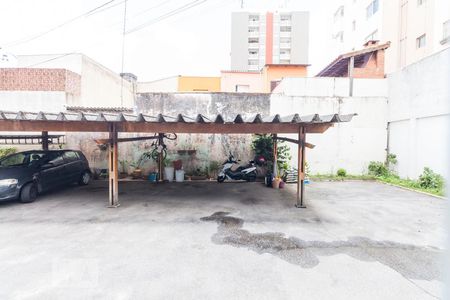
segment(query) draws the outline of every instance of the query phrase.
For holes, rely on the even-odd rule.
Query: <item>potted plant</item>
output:
[[[129,162],[126,160],[120,160],[119,163],[121,168],[119,169],[121,169],[119,174],[119,178],[124,178],[128,177],[127,166]]]
[[[174,170],[175,170],[172,164],[171,160],[170,160],[167,158],[165,158],[163,162],[164,166],[164,177],[167,181],[172,182],[174,178]]]
[[[220,163],[217,161],[211,161],[209,165],[208,172],[208,173],[210,180],[214,180],[216,179],[218,175],[218,171],[220,170]]]
[[[272,183],[272,187],[277,189],[279,188],[283,188],[284,186],[284,184],[283,179],[282,181],[283,174],[284,172],[282,168],[278,167],[276,171],[276,175],[273,180]],[[283,181],[283,184],[280,183],[282,183]],[[279,186],[282,185],[281,187]]]

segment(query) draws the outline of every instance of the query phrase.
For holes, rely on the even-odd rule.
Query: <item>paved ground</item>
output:
[[[268,189],[257,183],[192,183],[156,185],[132,182],[120,184],[122,206],[118,209],[106,208],[107,192],[106,182],[95,182],[87,187],[76,187],[47,194],[33,204],[0,203],[0,299],[298,299],[433,299],[440,298],[443,278],[440,267],[446,232],[443,223],[447,201],[373,182],[319,182],[307,186],[308,209],[293,208],[293,186],[286,190]]]

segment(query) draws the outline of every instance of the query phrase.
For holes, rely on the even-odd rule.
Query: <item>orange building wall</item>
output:
[[[180,76],[178,79],[178,91],[181,92],[221,92],[221,77],[209,77],[187,76]]]
[[[278,81],[286,77],[307,77],[307,66],[291,65],[270,65],[264,67],[263,70],[264,92],[271,92],[271,81]]]

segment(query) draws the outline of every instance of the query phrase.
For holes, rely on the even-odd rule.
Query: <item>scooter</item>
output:
[[[225,179],[232,180],[245,180],[249,182],[256,180],[256,174],[257,176],[256,170],[255,161],[250,161],[248,165],[244,166],[240,166],[235,170],[230,170],[234,164],[238,164],[239,160],[235,160],[234,156],[230,152],[228,160],[223,163],[223,168],[217,178],[217,182],[222,183]]]

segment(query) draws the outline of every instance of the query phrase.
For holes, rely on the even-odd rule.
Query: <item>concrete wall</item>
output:
[[[292,16],[291,26],[292,30],[291,37],[291,41],[290,62],[293,64],[309,64],[309,59],[308,55],[309,51],[309,12],[296,12],[292,12],[291,16]]]
[[[313,77],[311,78],[284,78],[272,93],[277,94],[281,94],[287,96],[303,96],[326,97],[347,97],[349,94],[350,82],[348,78],[324,77]],[[356,97],[379,97],[377,96],[387,97],[388,93],[388,88],[387,81],[382,79],[354,79],[353,86],[353,95]]]
[[[65,110],[66,98],[66,92],[62,91],[0,91],[0,110],[11,111],[20,111],[37,112],[41,111],[50,112],[59,112]]]
[[[387,124],[387,82],[383,79],[354,79],[354,97],[348,97],[348,79],[340,78],[285,78],[271,97],[271,114],[287,115],[294,113],[305,115],[316,113],[323,114],[339,113],[343,114],[354,113],[359,114],[349,123],[336,124],[333,128],[328,129],[324,134],[311,134],[307,135],[307,141],[315,144],[316,148],[306,150],[306,159],[313,174],[319,173],[323,174],[336,173],[337,169],[344,168],[351,174],[360,174],[367,173],[367,167],[370,161],[384,161],[386,156]],[[292,165],[297,166],[297,146],[292,146]]]
[[[81,93],[79,97],[69,97],[66,104],[71,106],[106,107],[133,107],[134,99],[134,85],[123,79],[117,74],[86,56],[78,53],[71,54],[30,55],[24,55],[18,56],[18,67],[41,68],[61,68],[66,69],[81,75]],[[121,95],[123,92],[123,102]]]
[[[231,33],[231,70],[248,70],[248,31],[249,13],[245,12],[232,12]]]
[[[248,87],[248,89],[244,92],[253,93],[257,93],[263,91],[263,86],[262,77],[261,73],[257,72],[243,72],[225,71],[221,71],[221,92],[236,92],[237,87],[242,89]],[[242,90],[237,92],[243,92]]]
[[[195,116],[200,113],[206,116],[212,116],[220,113],[226,119],[234,118],[239,113],[245,118],[260,113],[265,116],[269,115],[270,95],[266,94],[209,93],[145,93],[138,95],[135,108],[136,112],[151,115],[163,114],[169,116],[175,116],[181,113],[188,116]],[[167,141],[169,160],[182,159],[184,167],[187,173],[192,173],[193,169],[203,168],[213,161],[223,162],[230,151],[244,163],[254,157],[251,148],[252,135],[191,134],[180,134],[176,141]],[[83,134],[68,134],[67,139],[68,147],[82,150],[86,154],[93,168],[107,168],[107,158],[106,151],[101,151],[94,142],[94,138],[107,137],[103,134]],[[120,160],[137,161],[143,152],[152,150],[151,141],[122,143],[119,147],[119,154]],[[155,162],[147,162],[144,166],[144,171],[148,172],[156,167]],[[195,153],[187,154],[185,150],[195,150]],[[148,133],[139,135],[151,136],[155,133]],[[130,136],[125,133],[120,136]]]
[[[99,107],[133,107],[135,90],[135,86],[128,81],[123,79],[117,74],[99,64],[84,55],[82,61],[81,84],[81,97],[74,103],[67,103],[72,106]]]
[[[397,171],[401,177],[417,178],[422,172],[424,167],[429,167],[436,172],[448,177],[447,169],[449,148],[447,139],[450,122],[450,110],[449,75],[448,68],[450,61],[450,48],[411,65],[399,72],[388,75],[389,91],[389,112],[388,116],[389,126],[389,149],[390,153],[396,154],[398,159]]]

